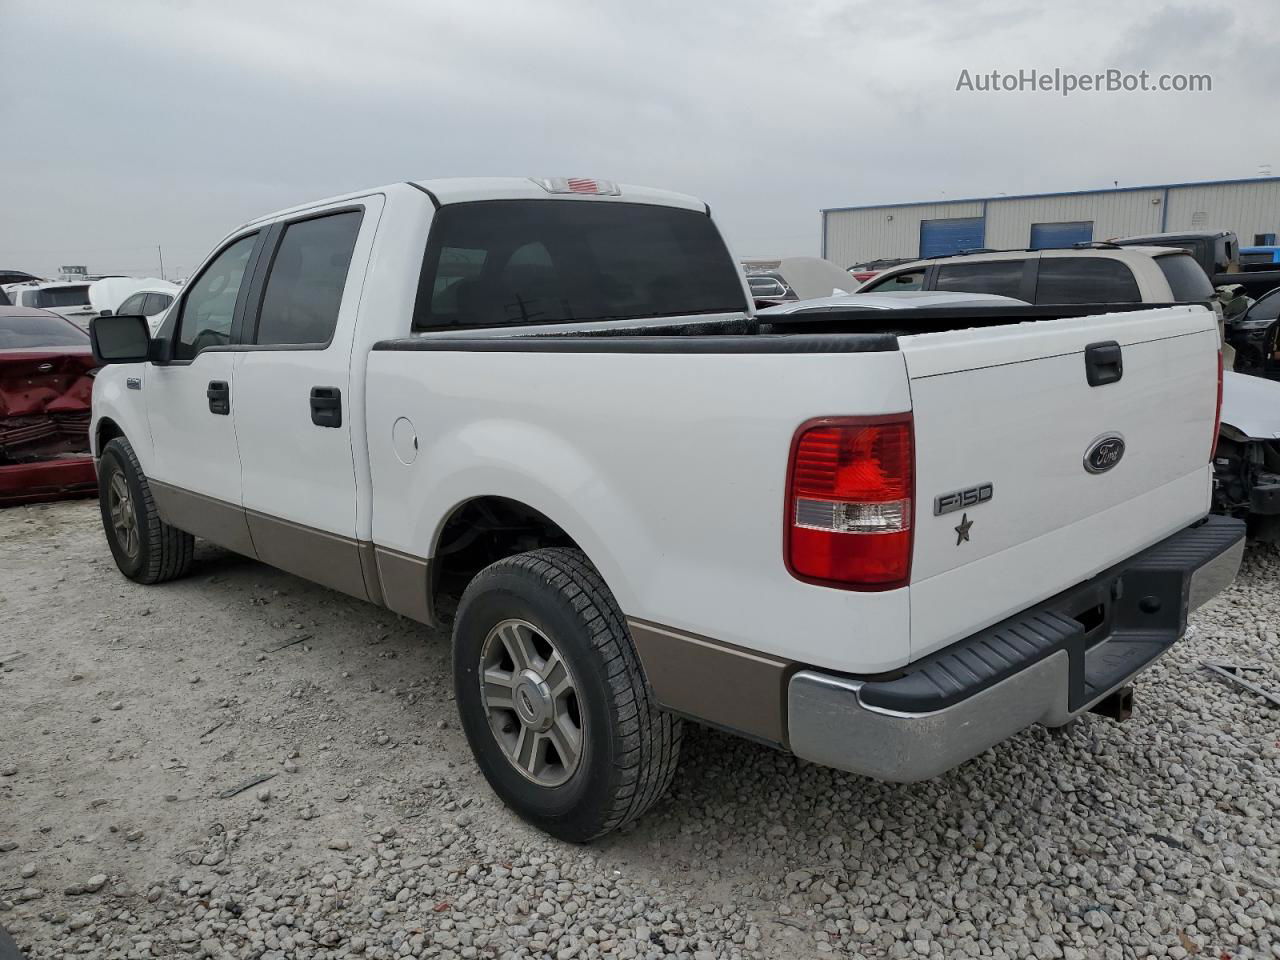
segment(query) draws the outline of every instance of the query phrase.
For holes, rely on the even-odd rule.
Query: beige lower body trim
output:
[[[258,558],[264,562],[314,582],[366,600],[371,599],[366,582],[359,541],[246,509],[248,526]]]
[[[427,625],[435,625],[436,621],[432,608],[431,593],[430,561],[379,546],[374,549],[377,579],[380,583],[384,606],[394,612]]]
[[[647,678],[658,702],[667,709],[779,746],[787,745],[786,714],[787,682],[796,665],[780,659],[643,620],[628,618],[627,622]]]
[[[157,481],[149,481],[161,517],[173,526],[231,550],[252,557],[313,582],[386,607],[399,614],[428,625],[435,625],[431,600],[430,562],[424,559],[267,515]]]
[[[162,519],[172,526],[241,554],[257,557],[244,510],[239,506],[172,486],[153,479],[147,479],[157,509]]]

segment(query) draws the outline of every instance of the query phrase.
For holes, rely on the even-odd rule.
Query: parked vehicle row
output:
[[[1167,247],[1174,246],[1187,250],[1198,262],[1215,287],[1238,286],[1242,292],[1255,299],[1280,286],[1280,263],[1276,263],[1268,253],[1271,248],[1240,248],[1236,233],[1224,230],[1173,232],[1121,238],[1111,242],[1126,246],[1158,245]]]
[[[677,194],[582,179],[472,179],[403,183],[281,211],[231,232],[181,290],[154,336],[141,316],[96,317],[93,427],[104,529],[119,570],[142,584],[186,574],[196,535],[429,624],[453,616],[454,686],[461,722],[479,765],[499,797],[528,820],[564,839],[589,840],[640,816],[668,787],[678,760],[683,716],[739,733],[820,763],[900,782],[934,776],[1035,722],[1057,727],[1090,708],[1119,717],[1129,682],[1182,636],[1188,612],[1231,581],[1243,546],[1243,523],[1209,514],[1221,371],[1217,316],[1200,303],[1113,312],[970,301],[962,306],[856,309],[757,317],[750,288],[703,202]]]
[[[179,289],[178,285],[157,279],[114,276],[90,281],[57,282],[32,279],[11,283],[1,288],[5,295],[4,303],[35,309],[52,311],[86,328],[91,317],[105,313],[119,312],[127,305],[130,312],[150,316],[158,326],[160,316],[172,301],[174,292]],[[151,295],[149,300],[137,299],[137,294]]]
[[[913,262],[893,268],[863,286],[855,296],[888,295],[901,290],[958,291],[1016,296],[1039,305],[1069,304],[1204,303],[1222,309],[1207,275],[1190,251],[1180,246],[1152,246],[1135,237],[1132,246],[1105,244],[1087,248],[1035,251],[998,251]],[[1235,370],[1272,375],[1278,371],[1276,310],[1280,310],[1280,298],[1269,295],[1223,326],[1225,343],[1222,412],[1221,456],[1216,459],[1215,508],[1223,514],[1248,519],[1251,536],[1265,540],[1280,540],[1280,479],[1276,470],[1280,424],[1280,382],[1260,382]],[[1234,235],[1212,237],[1224,255],[1233,248]]]

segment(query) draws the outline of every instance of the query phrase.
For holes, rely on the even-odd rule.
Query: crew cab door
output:
[[[229,240],[188,284],[158,334],[164,340],[165,359],[146,366],[142,377],[130,389],[142,389],[155,453],[146,470],[159,511],[167,521],[182,529],[247,555],[255,553],[241,509],[241,470],[233,413],[238,401],[235,379],[235,346],[246,303],[249,281],[264,238],[260,231],[252,231]]]
[[[366,268],[383,201],[380,195],[308,211],[270,226],[250,295],[242,347],[237,354],[235,424],[243,476],[243,502],[256,553],[263,561],[356,596],[368,597],[364,572],[372,566],[367,542],[363,548],[357,531],[357,487],[354,449],[364,450],[363,404],[355,404],[351,384],[352,346]]]

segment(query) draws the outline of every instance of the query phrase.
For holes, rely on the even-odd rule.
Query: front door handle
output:
[[[323,427],[337,428],[342,426],[341,392],[339,388],[318,386],[312,388],[310,394],[311,417],[313,424]]]
[[[207,394],[209,409],[211,413],[219,415],[230,415],[230,395],[228,382],[222,381],[210,381],[207,388]]]

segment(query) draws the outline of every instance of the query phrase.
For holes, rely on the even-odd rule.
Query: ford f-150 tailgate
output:
[[[910,381],[915,434],[916,498],[911,583],[911,659],[915,660],[1087,578],[1205,516],[1209,507],[1220,368],[1215,314],[1201,307],[1178,307],[902,337],[900,342]]]

